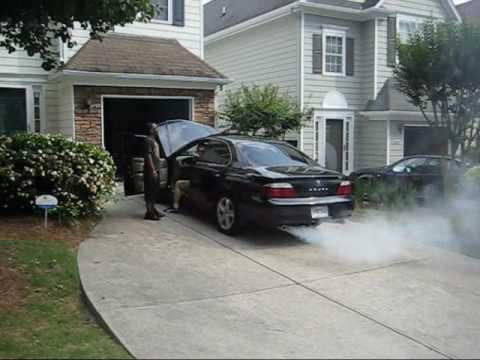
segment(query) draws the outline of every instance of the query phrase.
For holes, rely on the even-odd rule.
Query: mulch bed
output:
[[[56,241],[66,242],[76,247],[84,240],[88,237],[95,224],[95,220],[83,220],[75,224],[70,225],[60,224],[54,219],[49,219],[48,229],[44,228],[43,218],[29,215],[18,215],[16,216],[4,216],[0,217],[0,241],[5,240],[33,240]]]

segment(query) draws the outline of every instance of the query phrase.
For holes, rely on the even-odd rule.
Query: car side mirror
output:
[[[405,171],[407,174],[411,174],[413,172],[413,168],[411,166],[407,166],[405,169]]]

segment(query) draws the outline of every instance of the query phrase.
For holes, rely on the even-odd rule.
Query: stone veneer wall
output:
[[[74,86],[75,109],[74,113],[75,121],[75,139],[101,146],[102,142],[102,95],[154,96],[185,96],[194,98],[194,106],[195,120],[202,123],[208,124],[214,126],[215,112],[214,100],[215,94],[214,90],[176,89],[154,88],[120,87],[88,86]],[[86,105],[88,99],[91,101],[89,106]]]

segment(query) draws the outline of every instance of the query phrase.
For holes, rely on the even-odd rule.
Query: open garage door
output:
[[[448,154],[449,143],[447,131],[442,129],[436,131],[428,126],[405,126],[404,131],[404,156],[429,155],[437,155],[444,156]]]
[[[160,123],[174,119],[178,119],[193,120],[193,100],[186,98],[134,98],[104,97],[103,103],[104,129],[104,141],[105,147],[110,153],[114,159],[117,169],[117,177],[122,179],[125,169],[127,168],[129,159],[135,158],[139,160],[138,169],[144,165],[139,163],[143,160],[143,146],[137,146],[129,149],[127,144],[132,143],[132,139],[141,135],[146,135],[146,126],[148,122]]]

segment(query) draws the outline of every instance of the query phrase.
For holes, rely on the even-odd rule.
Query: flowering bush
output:
[[[35,200],[37,196],[44,194],[54,195],[59,201],[59,206],[57,210],[64,217],[73,219],[97,214],[112,195],[114,191],[114,185],[115,167],[112,159],[107,152],[93,145],[74,142],[60,135],[19,134],[12,137],[0,136],[0,209],[11,211],[33,211],[35,207]]]

